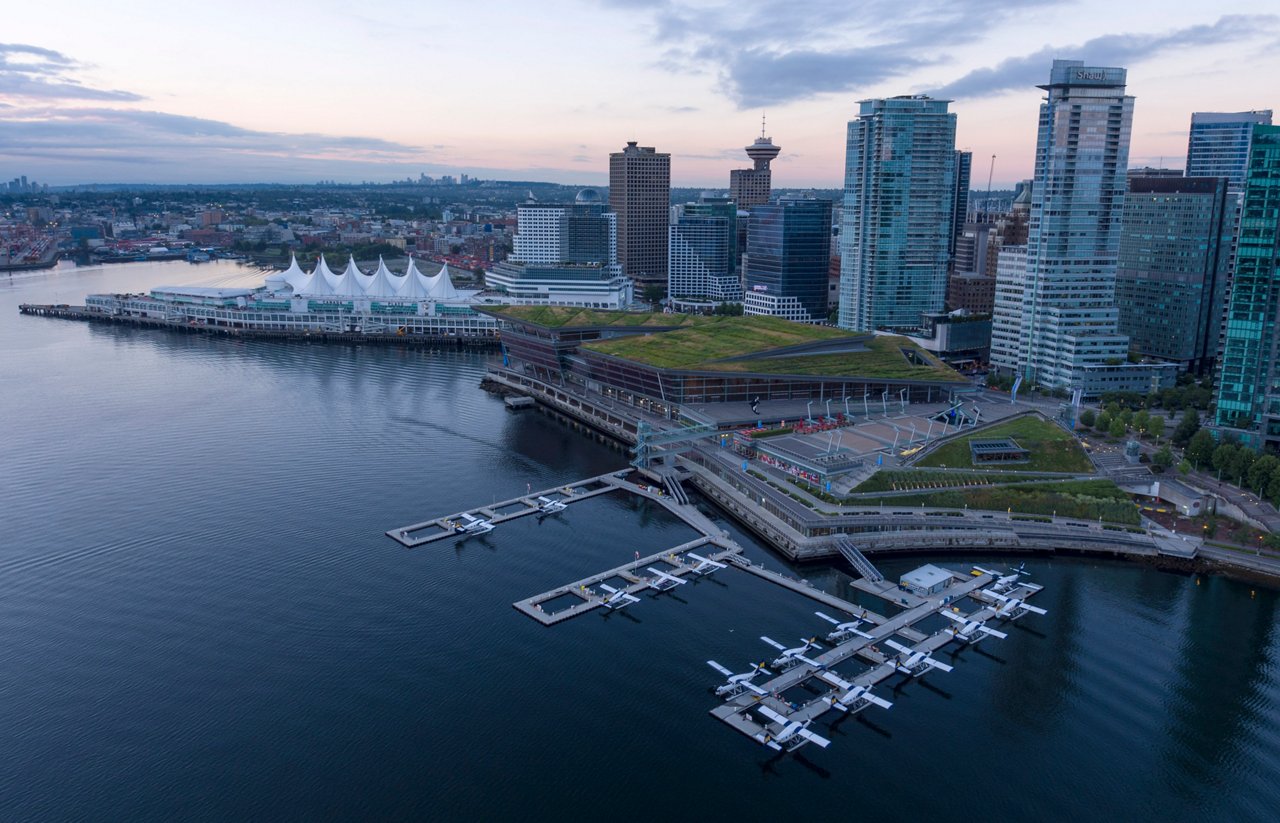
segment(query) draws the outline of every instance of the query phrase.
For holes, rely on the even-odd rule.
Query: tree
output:
[[[1132,410],[1125,408],[1121,410],[1118,418],[1124,425],[1127,429],[1133,422],[1134,416]]]
[[[1280,506],[1280,472],[1277,472],[1272,475],[1266,490],[1266,497],[1275,505]]]
[[[1125,434],[1127,429],[1122,420],[1118,418],[1112,420],[1108,432],[1109,436],[1116,439],[1122,438]]]
[[[1113,421],[1113,417],[1108,412],[1104,411],[1098,415],[1095,428],[1100,432],[1104,433],[1108,432]]]
[[[1093,410],[1085,408],[1087,409],[1082,410],[1079,416],[1079,423],[1086,428],[1092,428],[1097,420],[1097,416]]]
[[[1226,467],[1226,472],[1233,480],[1236,485],[1241,485],[1246,477],[1251,466],[1257,459],[1256,453],[1245,447],[1236,447],[1235,453]]]
[[[1231,444],[1223,444],[1216,447],[1212,454],[1211,464],[1214,470],[1221,472],[1225,472],[1228,468],[1237,450],[1235,446]]]
[[[1154,454],[1152,462],[1162,470],[1167,469],[1173,465],[1174,461],[1174,456],[1169,446],[1165,445]]]
[[[1280,467],[1280,460],[1270,454],[1256,460],[1249,469],[1247,475],[1247,483],[1248,487],[1257,491],[1260,495],[1264,492],[1277,468]]]
[[[1148,416],[1147,429],[1153,439],[1158,441],[1164,433],[1165,427],[1165,419],[1159,415]]]
[[[1132,423],[1139,433],[1146,432],[1149,428],[1151,416],[1144,408],[1133,415]]]
[[[1208,467],[1212,465],[1216,443],[1211,433],[1206,430],[1200,430],[1190,440],[1186,448],[1186,457],[1198,468]]]
[[[1193,409],[1186,409],[1181,420],[1175,429],[1171,439],[1175,446],[1184,447],[1201,427],[1198,413]]]
[[[1185,475],[1189,474],[1192,469],[1192,463],[1185,459],[1179,462],[1178,467],[1180,474]]]

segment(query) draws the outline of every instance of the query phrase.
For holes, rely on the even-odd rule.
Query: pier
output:
[[[766,744],[787,724],[807,725],[833,708],[855,713],[873,704],[869,689],[902,672],[898,665],[916,654],[927,656],[954,641],[970,643],[952,625],[928,636],[912,626],[949,608],[967,596],[980,606],[969,614],[954,612],[965,620],[982,623],[998,616],[995,604],[1002,602],[987,592],[997,578],[985,572],[967,578],[952,572],[952,584],[930,599],[917,598],[918,604],[887,620],[868,619],[873,625],[862,635],[856,634],[812,659],[816,666],[804,661],[757,685],[764,694],[743,690],[710,711],[713,716],[752,739]],[[1006,597],[1022,600],[1042,590],[1034,584],[1020,582],[1003,593]],[[837,674],[834,668],[855,658],[870,666],[853,676]],[[896,635],[912,643],[902,652],[887,654],[878,647]],[[784,720],[780,721],[752,712],[762,705]],[[788,698],[786,693],[798,688],[805,692],[802,703]],[[920,664],[925,672],[931,667],[926,663]]]

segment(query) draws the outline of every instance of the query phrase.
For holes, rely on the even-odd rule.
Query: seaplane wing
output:
[[[697,563],[693,571],[700,574],[704,574],[720,570],[726,568],[725,564],[703,557],[690,551],[686,556]]]
[[[884,642],[886,646],[901,653],[908,654],[912,654],[912,650],[907,647],[902,645],[891,639],[886,639]]]
[[[707,664],[725,677],[730,677],[734,675],[730,670],[713,660],[707,660]]]
[[[814,611],[815,615],[824,620],[838,627],[841,626],[841,621],[826,614],[820,611]]]
[[[994,576],[998,576],[998,572],[976,565],[972,567],[973,571],[979,574],[986,574]]]
[[[887,709],[892,707],[892,702],[884,699],[867,690],[861,697],[872,704],[882,708]]]
[[[793,722],[780,713],[765,705],[759,705],[755,708],[761,715],[770,720],[784,725]]]
[[[647,570],[655,575],[660,582],[667,583],[674,585],[681,585],[689,582],[681,578],[648,566]]]
[[[1019,601],[1022,608],[1032,613],[1043,615],[1047,615],[1047,610],[1029,604],[1024,601]]]
[[[816,674],[817,678],[839,690],[844,691],[849,691],[854,688],[853,684],[846,681],[833,672],[829,671],[821,671]]]
[[[467,513],[460,514],[460,518],[466,521],[467,525],[468,524],[479,522],[479,519]]]
[[[944,610],[939,613],[945,618],[961,625],[966,625],[970,622],[967,619],[952,611]]]
[[[794,734],[823,748],[829,747],[830,742],[828,739],[809,731],[807,728],[801,727],[794,732]]]
[[[953,671],[953,667],[949,665],[936,660],[928,656],[924,656],[919,662],[928,666],[945,672],[949,672]]]
[[[976,628],[979,631],[985,634],[1001,639],[1006,639],[1007,635],[1006,633],[993,629],[979,623]]]
[[[772,646],[777,649],[785,651],[786,647],[774,640],[766,636],[760,636],[760,639],[767,644]]]

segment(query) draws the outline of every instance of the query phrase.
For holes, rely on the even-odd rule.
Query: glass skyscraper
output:
[[[827,292],[832,222],[832,204],[829,200],[783,199],[776,203],[755,206],[751,212],[747,235],[744,305],[744,314],[778,316],[801,322],[824,322],[827,317]]]
[[[992,362],[999,367],[1018,372],[1031,382],[1050,388],[1080,388],[1088,399],[1107,391],[1148,391],[1172,380],[1176,367],[1127,363],[1130,341],[1118,331],[1115,283],[1134,98],[1125,94],[1126,71],[1122,68],[1085,66],[1081,60],[1054,60],[1040,112],[1023,295],[1016,317],[996,317],[994,325],[1016,341],[1017,349],[1009,352],[993,341]]]
[[[1184,371],[1207,372],[1216,354],[1235,210],[1234,198],[1229,201],[1225,177],[1189,177],[1130,173],[1124,209],[1116,287],[1120,332],[1130,337],[1130,348],[1141,354],[1177,363]]]
[[[854,330],[919,328],[922,314],[943,311],[957,195],[955,138],[956,116],[948,111],[949,102],[919,95],[860,101],[859,117],[848,124],[841,254],[839,326]]]
[[[1280,371],[1277,367],[1277,313],[1280,308],[1280,268],[1277,255],[1280,248],[1280,127],[1255,124],[1244,184],[1234,281],[1227,310],[1224,339],[1219,364],[1216,412],[1218,425],[1239,430],[1242,440],[1255,448],[1280,451]]]
[[[700,202],[687,204],[680,208],[681,213],[669,229],[669,279],[668,294],[675,308],[680,311],[705,309],[724,302],[742,302],[742,290],[736,267],[737,249],[737,205],[726,198],[705,198]]]
[[[1254,125],[1272,125],[1272,113],[1269,109],[1244,112],[1227,113],[1215,112],[1196,112],[1192,114],[1188,146],[1186,175],[1190,177],[1222,177],[1227,179],[1229,192],[1236,198],[1242,193],[1247,170],[1252,129]]]

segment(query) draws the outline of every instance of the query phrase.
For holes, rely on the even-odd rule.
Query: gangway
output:
[[[840,553],[854,568],[863,578],[873,583],[879,583],[884,581],[884,577],[878,570],[846,536],[841,535],[836,538],[834,544]]]
[[[648,469],[651,463],[657,456],[655,452],[661,450],[666,453],[675,453],[697,440],[713,437],[721,434],[713,424],[703,424],[667,430],[656,431],[644,420],[637,422],[636,443],[632,450],[635,457],[632,462],[633,466],[641,470]]]
[[[663,479],[663,483],[668,492],[675,501],[683,505],[690,505],[690,500],[679,479],[675,474],[667,474]]]

